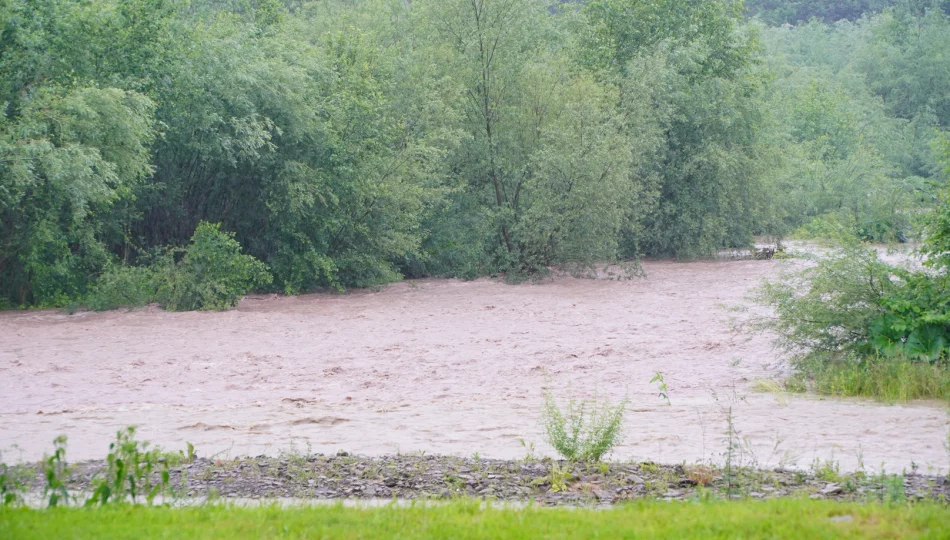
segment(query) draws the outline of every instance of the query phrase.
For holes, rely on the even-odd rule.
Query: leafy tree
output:
[[[659,178],[659,196],[656,207],[642,216],[643,230],[626,238],[626,253],[631,256],[641,249],[652,255],[703,256],[722,246],[745,246],[764,221],[760,213],[765,201],[758,196],[757,135],[760,126],[759,95],[761,83],[750,68],[757,45],[753,35],[740,31],[741,4],[736,2],[633,2],[626,0],[611,0],[590,3],[584,9],[590,29],[585,43],[584,63],[607,79],[638,77],[643,59],[660,55],[666,74],[659,81],[660,91],[654,96],[661,109],[665,143],[650,167]]]
[[[863,53],[874,39],[874,30],[886,14],[856,24],[844,23],[833,26],[815,22],[793,28],[763,29],[769,68],[775,79],[769,88],[767,131],[766,136],[775,164],[767,176],[774,192],[782,194],[783,227],[789,230],[802,226],[811,234],[819,233],[830,223],[836,223],[869,240],[885,241],[906,238],[916,229],[913,216],[922,208],[933,205],[933,176],[936,168],[930,142],[934,133],[930,117],[922,115],[906,118],[896,116],[868,83]]]
[[[71,90],[48,88],[34,91],[15,116],[0,116],[0,264],[0,281],[3,295],[20,304],[61,305],[85,291],[89,277],[111,261],[107,243],[113,206],[150,172],[148,147],[154,136],[153,103],[141,94],[115,89],[79,88]]]
[[[950,14],[931,8],[918,13],[908,9],[891,10],[869,21],[871,35],[856,55],[855,63],[860,71],[865,74],[872,91],[882,99],[890,115],[942,129],[950,128],[950,98],[946,91],[950,78],[945,52],[950,46]]]
[[[816,265],[782,277],[779,281],[765,284],[758,300],[775,309],[775,318],[760,318],[758,325],[779,335],[779,343],[795,354],[800,367],[823,370],[856,361],[867,367],[874,362],[924,362],[945,367],[950,358],[950,270],[947,236],[950,208],[943,204],[928,216],[927,238],[921,249],[929,270],[913,270],[881,262],[875,249],[858,245],[853,237],[845,238],[844,243]]]
[[[888,0],[777,0],[746,0],[746,12],[751,16],[757,16],[771,24],[794,24],[814,19],[830,23],[842,20],[857,20],[867,13],[878,12],[886,6],[895,2]]]
[[[649,1],[629,0],[593,0],[586,3],[583,10],[589,22],[584,45],[583,57],[590,66],[624,73],[630,61],[639,55],[653,49],[663,42],[673,43],[676,48],[701,48],[707,53],[694,56],[693,76],[729,76],[743,70],[748,64],[755,43],[736,33],[741,15],[742,2],[731,0],[653,0]]]
[[[633,160],[647,157],[655,147],[659,126],[651,109],[652,94],[621,96],[619,86],[600,83],[595,77],[578,69],[571,59],[576,50],[570,29],[576,22],[573,12],[551,16],[545,3],[528,0],[420,3],[420,24],[433,36],[429,51],[447,51],[442,63],[458,82],[453,103],[461,111],[459,129],[467,135],[448,159],[462,183],[446,213],[440,214],[434,243],[430,244],[435,268],[448,266],[440,261],[462,252],[483,262],[467,260],[460,269],[501,269],[517,273],[537,271],[554,264],[588,265],[596,261],[615,260],[620,254],[621,233],[639,218],[633,212],[641,197],[649,198],[649,180],[632,169]],[[629,109],[627,116],[616,114],[616,106],[625,98]],[[633,121],[639,121],[640,136],[629,136]],[[453,234],[461,227],[478,232],[474,235]]]

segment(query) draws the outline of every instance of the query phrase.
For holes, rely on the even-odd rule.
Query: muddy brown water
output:
[[[707,261],[686,263],[646,262],[647,279],[629,281],[559,278],[539,284],[510,285],[494,281],[419,280],[395,284],[380,292],[247,298],[232,312],[167,313],[157,309],[72,314],[52,311],[0,312],[0,444],[5,460],[35,460],[52,449],[52,439],[61,432],[69,437],[68,456],[74,460],[104,457],[117,428],[138,424],[141,437],[175,450],[191,441],[203,457],[274,454],[291,449],[326,453],[341,450],[370,455],[412,451],[505,458],[523,457],[533,443],[535,455],[554,455],[543,442],[539,421],[544,387],[585,398],[595,390],[616,400],[628,395],[631,402],[625,420],[626,437],[611,457],[666,462],[723,461],[728,413],[731,409],[742,461],[763,466],[808,467],[814,459],[839,461],[843,469],[867,468],[947,470],[947,414],[942,404],[921,402],[902,405],[797,395],[784,397],[752,391],[755,379],[781,377],[787,368],[767,336],[732,333],[729,321],[757,310],[745,299],[751,289],[786,263],[778,261]],[[669,406],[650,380],[659,370],[668,385]]]

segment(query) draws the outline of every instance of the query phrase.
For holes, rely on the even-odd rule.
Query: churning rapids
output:
[[[781,261],[707,261],[686,263],[646,262],[647,279],[627,281],[559,278],[539,284],[509,285],[494,281],[419,280],[395,284],[380,292],[247,298],[232,312],[169,313],[156,309],[72,314],[52,311],[0,312],[0,444],[5,460],[39,460],[57,434],[67,434],[70,460],[103,458],[117,428],[138,424],[141,437],[172,450],[193,442],[201,456],[275,454],[293,448],[325,453],[340,450],[369,455],[416,451],[504,458],[524,457],[527,443],[540,455],[554,455],[543,442],[539,421],[543,388],[584,397],[595,390],[616,400],[629,396],[625,439],[611,457],[673,463],[723,459],[729,409],[740,438],[744,462],[765,467],[808,467],[814,459],[837,459],[845,470],[863,463],[869,468],[947,470],[947,413],[940,403],[888,405],[865,400],[839,400],[800,395],[784,396],[753,391],[754,380],[781,377],[787,368],[767,336],[735,334],[729,321],[756,310],[745,297],[764,278],[778,273]],[[664,375],[671,405],[658,396],[657,384],[649,382],[658,370]]]

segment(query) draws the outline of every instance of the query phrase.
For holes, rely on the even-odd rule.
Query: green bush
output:
[[[136,307],[143,306],[153,301],[155,296],[154,283],[155,274],[153,268],[140,266],[117,266],[108,270],[100,277],[92,291],[87,297],[85,303],[87,308],[98,311],[114,309],[121,307]]]
[[[233,233],[221,232],[220,225],[201,222],[193,235],[180,263],[174,265],[168,255],[158,264],[164,269],[157,274],[158,287],[156,293],[157,301],[167,309],[175,311],[202,310],[224,310],[234,307],[242,296],[254,288],[269,285],[273,280],[265,264],[250,256],[241,253],[241,246],[234,238]]]
[[[867,342],[860,344],[866,352],[894,356],[905,356],[910,359],[931,362],[950,360],[950,276],[943,274],[935,275],[923,272],[911,272],[896,268],[891,270],[893,285],[888,293],[881,297],[880,307],[882,312],[870,323]]]
[[[799,271],[785,274],[777,281],[765,283],[756,296],[756,301],[774,308],[775,316],[756,320],[756,328],[774,331],[781,346],[790,352],[805,355],[815,352],[837,353],[855,350],[868,341],[871,325],[883,312],[882,299],[896,287],[890,279],[891,268],[879,260],[874,249],[865,247],[854,242],[834,251],[815,266]]]
[[[135,267],[123,266],[114,267],[104,274],[84,302],[88,308],[98,310],[140,306],[153,302],[159,303],[166,309],[174,311],[203,310],[224,310],[234,307],[242,296],[254,288],[270,285],[272,278],[265,265],[253,257],[241,253],[241,246],[233,237],[233,233],[222,232],[219,225],[202,222],[198,226],[188,246],[184,248],[163,250],[154,255],[148,265]]]
[[[774,316],[760,318],[754,323],[757,328],[773,331],[778,337],[778,343],[791,353],[800,383],[813,383],[818,392],[841,395],[869,395],[889,399],[911,399],[921,397],[950,398],[950,275],[933,258],[927,263],[934,267],[926,270],[910,270],[881,262],[875,250],[852,241],[839,247],[812,267],[784,275],[777,281],[763,284],[756,301],[774,308]]]
[[[775,317],[758,320],[759,327],[777,332],[781,344],[789,351],[806,355],[817,352],[836,354],[858,353],[863,356],[876,355],[901,357],[932,362],[949,359],[950,353],[950,277],[942,271],[913,271],[883,263],[874,249],[851,242],[840,247],[812,267],[782,276],[780,281],[765,283],[756,300],[775,309]]]

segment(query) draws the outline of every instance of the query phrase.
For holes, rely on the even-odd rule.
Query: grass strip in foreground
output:
[[[128,538],[159,537],[182,538],[426,538],[580,538],[584,537],[749,538],[947,538],[950,533],[950,508],[934,503],[905,506],[892,506],[793,499],[766,501],[683,503],[643,502],[609,509],[535,508],[520,509],[484,508],[478,501],[461,501],[448,504],[354,508],[339,505],[289,508],[268,507],[246,508],[213,505],[185,508],[119,506],[99,508],[64,508],[49,510],[14,509],[0,510],[0,538]]]

